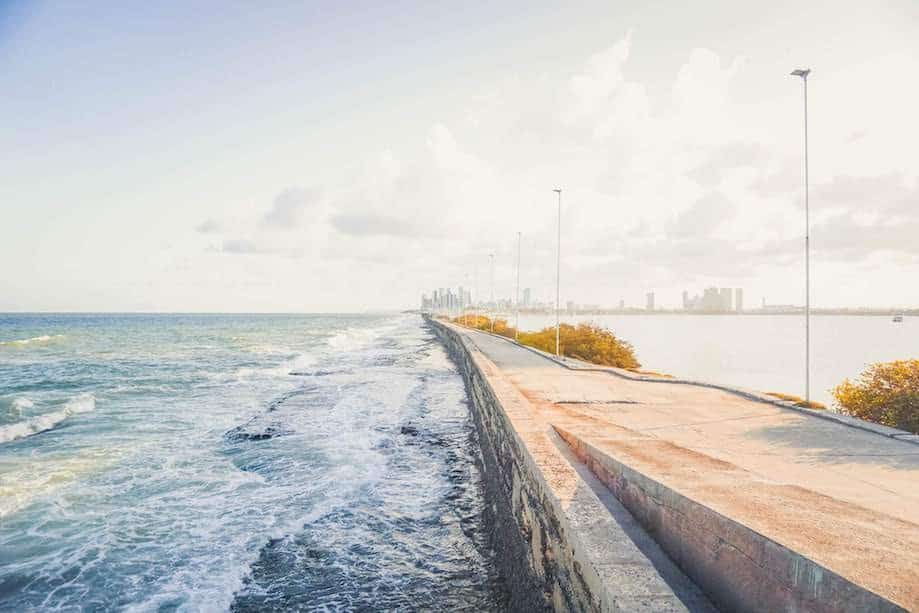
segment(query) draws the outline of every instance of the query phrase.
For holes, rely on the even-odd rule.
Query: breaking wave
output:
[[[61,338],[65,335],[58,334],[56,335],[44,335],[25,339],[4,341],[0,341],[0,346],[11,345],[26,345],[34,343],[38,343],[47,342],[57,338]]]
[[[89,412],[95,409],[96,399],[92,394],[86,393],[71,399],[60,410],[37,416],[12,424],[0,426],[0,444],[24,438],[52,429],[59,424],[74,414]],[[32,402],[26,401],[30,407]]]
[[[25,397],[15,398],[8,409],[8,416],[15,418],[21,418],[23,410],[27,410],[34,407],[34,402],[30,399]]]

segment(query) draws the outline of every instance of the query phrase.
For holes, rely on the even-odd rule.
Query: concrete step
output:
[[[902,564],[900,553],[919,549],[919,526],[790,484],[768,480],[725,461],[623,428],[592,428],[590,423],[560,420],[552,426],[580,460],[598,477],[684,572],[726,610],[801,611],[898,611],[919,609],[916,587],[919,583],[919,569]]]

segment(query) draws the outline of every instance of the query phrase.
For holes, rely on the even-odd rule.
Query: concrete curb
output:
[[[719,512],[711,505],[683,493],[621,461],[583,437],[554,424],[553,427],[579,458],[614,494],[638,521],[660,544],[676,563],[726,611],[907,611],[902,606],[847,577],[837,573],[803,553],[781,543],[734,518]]]
[[[574,359],[558,359],[553,355],[532,347],[520,344],[512,339],[486,331],[457,325],[452,322],[441,322],[454,325],[461,329],[483,333],[523,348],[565,368],[571,370],[593,372],[603,372],[628,380],[693,386],[715,389],[736,395],[751,400],[768,404],[850,427],[919,446],[919,435],[826,410],[816,410],[797,406],[791,402],[778,399],[762,393],[714,383],[676,378],[666,378],[635,374],[623,369],[593,365]]]

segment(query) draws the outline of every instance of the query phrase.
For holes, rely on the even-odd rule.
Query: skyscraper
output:
[[[735,297],[734,304],[736,312],[743,312],[743,288],[735,288]]]
[[[732,292],[730,288],[721,288],[719,292],[719,296],[720,300],[719,310],[724,311],[728,311],[732,310]]]
[[[527,307],[531,305],[531,288],[524,288],[523,293],[523,300],[522,302],[523,306]]]
[[[647,310],[652,311],[655,309],[655,296],[654,292],[649,292],[646,294],[647,306]]]

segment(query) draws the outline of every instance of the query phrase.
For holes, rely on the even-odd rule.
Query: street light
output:
[[[491,328],[491,332],[494,333],[494,325],[497,309],[494,296],[494,253],[489,253],[490,263],[490,302],[492,306]]]
[[[805,401],[810,402],[809,388],[810,346],[810,277],[809,254],[809,187],[808,164],[808,130],[807,107],[807,79],[811,69],[796,69],[790,74],[801,78],[804,86],[804,134],[805,204],[805,252],[806,286],[805,323],[806,351],[805,386]]]
[[[460,301],[462,310],[463,318],[463,325],[468,327],[468,309],[469,305],[467,304],[466,299],[467,294],[471,297],[471,291],[467,289],[461,291]],[[464,276],[464,283],[468,289],[469,281],[469,274],[467,271]]]
[[[562,188],[556,188],[552,190],[558,194],[558,216],[557,239],[557,256],[556,311],[556,358],[560,357],[559,323],[560,303],[560,252],[561,220],[561,200]]]
[[[480,300],[478,284],[478,262],[474,260],[473,279],[474,294],[471,298],[473,313],[473,325],[477,330],[478,326],[478,308],[475,300]]]
[[[515,342],[519,342],[519,291],[520,269],[520,254],[521,232],[518,231],[517,236],[517,265],[516,276],[515,299]]]

